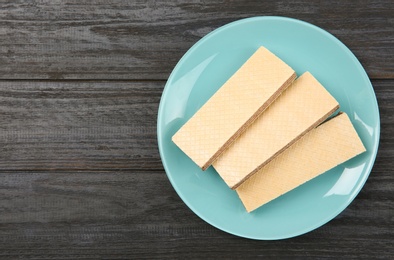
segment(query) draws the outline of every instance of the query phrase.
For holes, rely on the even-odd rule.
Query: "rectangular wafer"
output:
[[[234,189],[260,169],[277,155],[289,146],[307,132],[322,122],[336,110],[339,108],[339,104],[321,84],[307,71],[300,77],[278,97],[276,101],[271,104],[255,121],[227,150],[223,152],[220,156],[213,164],[213,166],[230,188]]]
[[[211,165],[214,160],[251,124],[264,109],[275,100],[280,93],[292,83],[296,76],[294,70],[264,47],[260,47],[224,84],[195,114],[192,118],[185,123],[172,138],[173,142],[200,167],[204,170]]]
[[[365,149],[351,122],[346,114],[342,113],[322,124],[308,133],[265,166],[254,175],[239,186],[236,190],[246,209],[249,212],[293,189],[338,165],[365,151]]]

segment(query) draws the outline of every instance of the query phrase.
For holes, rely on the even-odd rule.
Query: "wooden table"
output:
[[[281,258],[390,258],[394,258],[394,162],[394,4],[393,0],[375,1],[274,1],[172,1],[115,1],[43,0],[30,1],[2,0],[0,4],[0,135],[1,142],[0,163],[0,257],[6,259],[15,258],[74,259],[79,258],[108,259],[143,258],[243,258],[261,256]],[[279,241],[257,241],[239,238],[216,229],[197,217],[181,200],[172,187],[163,169],[157,148],[156,123],[158,106],[165,82],[176,63],[192,45],[209,32],[229,22],[243,18],[261,15],[275,15],[293,17],[312,23],[330,32],[346,44],[357,56],[370,77],[377,96],[381,115],[381,143],[376,163],[364,188],[348,208],[332,221],[317,230],[296,238]]]

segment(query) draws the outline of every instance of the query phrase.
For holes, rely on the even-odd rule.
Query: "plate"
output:
[[[160,155],[166,172],[171,183],[178,194],[188,207],[201,218],[210,224],[222,230],[235,235],[251,239],[268,240],[282,239],[297,236],[313,230],[334,218],[348,206],[360,191],[368,177],[373,165],[378,148],[380,132],[379,112],[376,97],[367,74],[357,59],[347,47],[336,38],[324,30],[303,21],[282,17],[254,17],[232,22],[211,32],[195,44],[180,60],[169,77],[162,95],[158,113],[157,132]],[[247,213],[235,191],[229,189],[212,167],[203,172],[170,140],[172,136],[254,52],[261,45],[269,49],[293,68],[298,76],[309,70],[338,101],[342,110],[348,114],[367,150],[368,151],[327,172],[292,191],[274,200],[251,213]]]

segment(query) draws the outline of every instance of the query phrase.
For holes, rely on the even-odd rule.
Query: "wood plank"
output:
[[[290,1],[193,1],[189,2],[133,1],[129,2],[116,0],[106,1],[97,0],[91,1],[79,1],[75,0],[55,1],[40,0],[30,1],[5,0],[0,2],[0,79],[166,79],[178,60],[192,45],[209,32],[229,22],[250,16],[273,15],[293,17],[315,24],[329,31],[341,40],[354,52],[366,69],[371,78],[394,78],[394,47],[393,22],[394,2],[390,0],[378,1],[360,1],[337,4],[330,1],[314,2],[304,0]]]
[[[76,169],[124,170],[137,169],[142,170],[163,169],[158,153],[156,135],[156,123],[158,106],[163,88],[164,82],[73,82],[66,83],[53,82],[0,82],[0,104],[1,108],[0,125],[0,170],[18,170],[22,169],[39,170]]]
[[[67,170],[120,170],[124,171],[135,170],[146,171],[163,170],[157,147],[156,134],[156,121],[159,102],[164,85],[162,81],[150,82],[58,82],[36,81],[32,82],[18,81],[0,81],[0,105],[1,109],[0,124],[0,140],[2,147],[0,151],[0,170],[26,171]],[[380,107],[382,129],[381,133],[380,154],[387,161],[394,157],[394,118],[392,114],[394,107],[394,80],[375,80],[373,83]]]
[[[59,258],[133,258],[153,257],[164,258],[184,258],[192,256],[215,258],[222,257],[240,258],[262,256],[289,258],[300,257],[324,258],[328,255],[335,258],[359,258],[376,256],[389,258],[393,254],[392,239],[394,232],[394,224],[391,220],[394,208],[392,191],[393,175],[385,169],[384,163],[393,168],[392,156],[391,161],[379,159],[371,176],[359,195],[345,211],[332,221],[311,233],[289,240],[265,242],[242,239],[223,232],[211,226],[200,219],[182,202],[171,186],[163,171],[151,172],[132,171],[128,172],[4,172],[0,173],[1,192],[0,206],[3,210],[0,222],[0,256],[4,258],[29,257],[58,259]]]

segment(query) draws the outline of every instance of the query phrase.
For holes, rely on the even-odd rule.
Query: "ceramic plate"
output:
[[[235,235],[248,238],[266,240],[290,238],[313,230],[334,218],[348,206],[363,186],[372,168],[377,152],[380,133],[380,124],[378,106],[372,86],[364,69],[349,49],[331,34],[311,24],[293,19],[281,17],[254,17],[233,22],[213,31],[195,44],[181,59],[170,76],[163,92],[158,113],[158,141],[161,158],[167,175],[175,190],[191,210],[208,223],[222,230]],[[261,45],[266,47],[287,63],[300,75],[306,71],[310,71],[340,103],[341,109],[347,113],[367,149],[366,152],[329,171],[307,183],[248,214],[234,190],[229,189],[212,167],[203,172],[170,140],[172,136],[248,58]]]

